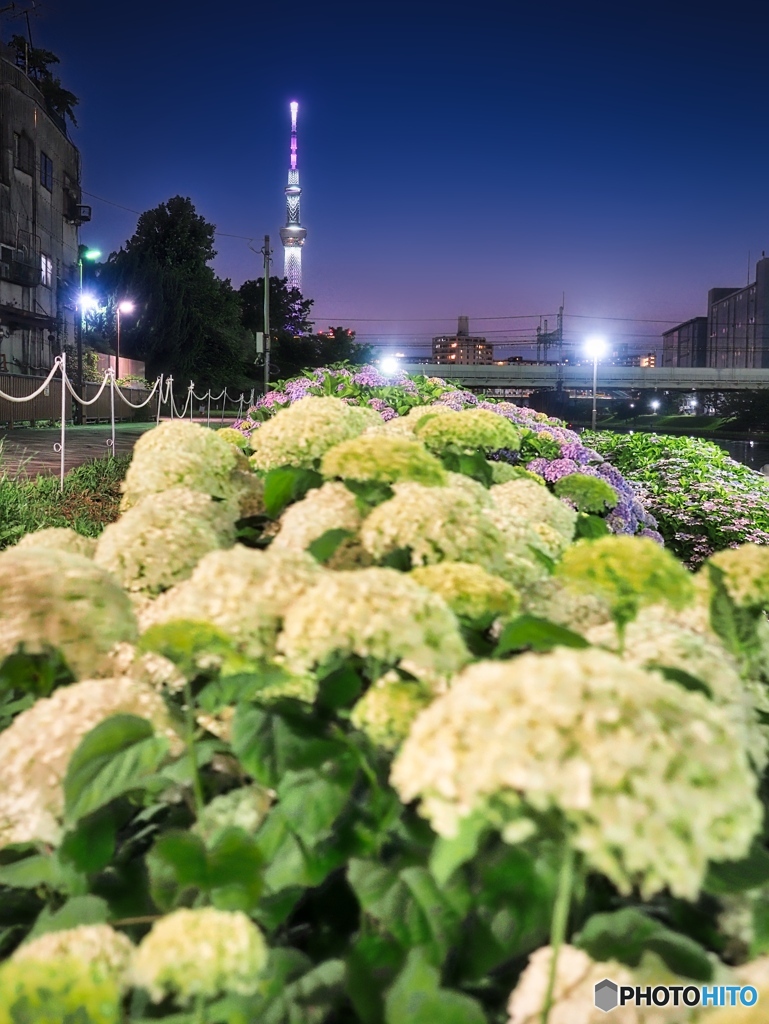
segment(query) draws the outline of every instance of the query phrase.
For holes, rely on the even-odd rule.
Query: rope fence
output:
[[[188,417],[193,422],[194,402],[198,402],[198,412],[201,418],[205,415],[206,425],[211,426],[212,412],[223,422],[228,403],[232,409],[237,403],[237,418],[242,419],[244,408],[254,403],[255,392],[253,388],[247,400],[245,393],[241,393],[237,399],[229,394],[226,388],[219,394],[214,396],[209,388],[203,395],[195,394],[195,384],[191,381],[187,389],[185,402],[180,412],[174,396],[174,381],[172,376],[165,377],[161,375],[153,384],[144,401],[136,403],[130,400],[117,383],[113,368],[106,370],[96,395],[90,399],[78,394],[68,376],[66,353],[56,357],[47,377],[34,392],[23,396],[9,395],[0,388],[0,400],[21,404],[32,401],[43,394],[48,395],[50,386],[58,375],[61,379],[61,425],[60,440],[53,444],[53,451],[60,456],[60,490],[64,487],[67,419],[67,394],[82,408],[94,406],[108,387],[110,402],[110,437],[106,440],[107,455],[110,459],[116,453],[115,414],[115,396],[133,410],[140,410],[148,406],[156,398],[155,422],[159,424],[165,406],[171,419]],[[221,411],[217,406],[221,400]]]

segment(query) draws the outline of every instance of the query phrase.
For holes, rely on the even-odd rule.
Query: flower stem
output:
[[[205,1024],[206,1017],[205,1006],[205,997],[200,995],[195,998],[194,1017],[194,1024]]]
[[[547,1024],[553,1001],[559,952],[566,935],[574,875],[574,852],[568,839],[565,844],[559,875],[555,901],[551,920],[550,939],[551,956],[547,986],[541,1013],[541,1024]]]
[[[195,731],[196,725],[193,702],[190,684],[186,680],[185,685],[185,703],[186,741],[187,751],[189,757],[196,814],[199,818],[205,806],[205,800],[196,758],[195,745]]]

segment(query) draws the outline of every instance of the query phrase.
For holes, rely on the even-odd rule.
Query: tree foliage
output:
[[[70,91],[64,88],[60,79],[53,74],[50,66],[60,64],[60,59],[51,51],[39,48],[32,47],[22,35],[13,35],[9,44],[16,56],[16,65],[26,73],[37,85],[44,97],[49,111],[63,119],[69,118],[76,127],[78,125],[73,111],[80,100]]]
[[[112,254],[99,271],[99,280],[107,296],[106,330],[110,329],[115,304],[128,297],[135,303],[135,313],[121,321],[121,349],[123,355],[145,360],[150,379],[159,373],[172,374],[178,379],[191,378],[200,384],[232,384],[242,380],[244,350],[239,299],[229,280],[219,279],[207,264],[216,254],[213,244],[215,227],[197,213],[191,199],[177,196],[140,215],[134,234],[120,251]]]

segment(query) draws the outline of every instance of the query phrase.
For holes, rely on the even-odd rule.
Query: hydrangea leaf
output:
[[[405,967],[387,994],[385,1018],[386,1024],[434,1024],[439,1021],[443,1024],[486,1024],[487,1019],[479,1003],[469,997],[459,993],[439,988],[440,980],[439,972],[430,963],[422,950],[416,949],[410,952]]]
[[[66,834],[60,849],[60,855],[77,869],[84,872],[92,873],[100,870],[109,864],[115,849],[117,822],[111,807],[105,807],[86,817],[81,818],[74,829]]]
[[[65,818],[69,824],[89,814],[130,790],[140,789],[157,769],[168,753],[169,743],[165,737],[155,735],[152,725],[146,720],[133,715],[118,714],[107,718],[84,737],[72,757],[64,780]]]
[[[456,836],[452,838],[438,838],[431,854],[429,867],[438,885],[444,885],[457,868],[475,857],[482,837],[488,830],[488,825],[482,815],[469,815],[461,821]]]
[[[574,944],[583,949],[596,961],[618,960],[632,967],[639,965],[644,952],[649,951],[658,954],[671,970],[680,975],[704,982],[710,981],[713,974],[713,966],[704,948],[688,936],[670,930],[638,909],[626,908],[615,913],[597,914],[589,918],[581,932],[574,938]]]
[[[576,534],[577,538],[592,539],[608,535],[610,531],[604,519],[597,515],[581,512],[576,521]]]
[[[313,470],[296,468],[291,466],[283,466],[269,470],[264,479],[264,504],[267,515],[274,519],[278,518],[284,508],[292,502],[299,500],[311,489],[322,485],[323,479],[321,475]]]
[[[94,895],[82,895],[69,898],[57,911],[53,912],[47,907],[43,909],[26,939],[30,940],[46,933],[62,931],[88,924],[102,924],[109,920],[109,909],[106,901]]]
[[[285,712],[278,714],[240,703],[234,720],[231,741],[233,750],[246,771],[259,783],[272,787],[278,786],[286,771],[315,767],[343,752],[345,746],[322,735],[322,724],[318,721],[313,722],[300,715],[290,716]]]
[[[39,653],[32,653],[21,649],[7,656],[0,665],[0,691],[15,691],[16,695],[29,693],[38,696],[48,696],[56,686],[72,682],[75,678],[60,651],[51,647],[46,651]]]
[[[334,554],[342,543],[348,538],[354,535],[352,531],[345,529],[331,529],[326,531],[319,537],[312,542],[307,549],[312,556],[321,564],[327,562]]]
[[[722,894],[748,891],[765,885],[769,880],[769,852],[759,845],[755,845],[746,859],[734,862],[711,863],[704,886],[707,892]]]
[[[505,626],[500,636],[494,655],[496,657],[502,657],[511,653],[527,649],[539,652],[547,652],[558,646],[577,648],[585,648],[591,646],[584,637],[555,623],[531,615],[525,614],[518,617]]]

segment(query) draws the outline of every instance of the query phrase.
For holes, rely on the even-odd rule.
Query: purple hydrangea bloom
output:
[[[256,404],[260,408],[273,408],[278,405],[288,404],[290,400],[287,394],[283,392],[276,391],[269,392],[261,397]]]
[[[285,393],[292,402],[297,401],[307,396],[313,386],[313,382],[306,378],[289,381],[285,386]]]
[[[567,459],[571,459],[581,465],[585,465],[591,462],[599,463],[603,461],[602,457],[596,452],[578,442],[568,442],[562,445],[561,452],[561,457]]]
[[[652,529],[644,528],[646,529],[641,530],[639,536],[649,538],[664,547],[664,539],[660,533]]]
[[[544,464],[542,469],[533,470],[542,475],[547,482],[553,483],[565,476],[571,475],[579,471],[579,465],[575,461],[568,459],[556,459],[554,460],[541,459],[533,460]],[[529,463],[528,469],[531,470],[531,463]]]

